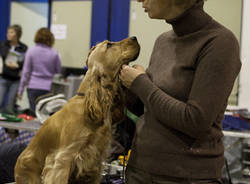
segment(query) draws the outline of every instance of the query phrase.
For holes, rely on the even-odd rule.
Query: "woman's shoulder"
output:
[[[229,29],[223,25],[218,22],[214,20],[213,19],[209,25],[208,25],[206,30],[205,31],[207,35],[211,35],[211,37],[212,37],[214,41],[219,40],[223,40],[234,43],[239,41],[237,39],[237,38],[233,32]]]
[[[212,47],[215,49],[220,50],[226,50],[230,53],[239,53],[240,46],[239,45],[239,41],[238,39],[232,31],[222,25],[219,25],[217,29],[214,32],[214,34],[209,44],[206,45]]]
[[[168,31],[162,33],[156,38],[156,42],[159,42],[163,40],[165,41],[166,39],[170,39],[174,37],[174,31],[172,30]]]
[[[28,52],[33,52],[37,50],[38,48],[35,46],[31,46],[33,47],[29,47],[27,51]]]
[[[51,51],[56,57],[58,54],[58,53],[57,49],[52,47],[51,50]]]
[[[43,53],[43,51],[38,47],[36,46],[38,45],[34,45],[34,46],[28,48],[26,53],[26,57],[27,56],[37,55],[39,53]]]
[[[42,44],[37,43],[39,44],[35,44],[34,46],[29,48],[28,51],[31,52],[49,52],[51,49],[52,48],[46,45]]]
[[[20,41],[19,44],[20,47],[27,49],[28,47],[26,44]]]
[[[2,46],[5,42],[6,41],[0,40],[0,46]]]
[[[42,48],[45,49],[42,51],[48,53],[51,57],[55,57],[58,56],[58,50],[57,52],[56,48],[48,46]]]
[[[22,42],[19,41],[18,43],[18,47],[17,45],[16,50],[22,53],[25,53],[27,51],[28,47],[27,45]]]
[[[6,47],[10,48],[10,46],[9,41],[5,40],[1,40],[0,43],[0,47]]]

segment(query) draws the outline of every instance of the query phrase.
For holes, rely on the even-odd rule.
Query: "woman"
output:
[[[222,138],[222,122],[230,93],[241,66],[238,43],[233,33],[211,18],[203,9],[204,0],[139,0],[151,19],[164,19],[167,23],[172,25],[173,30],[162,34],[156,39],[149,66],[145,72],[141,65],[130,66],[124,65],[121,71],[120,76],[122,83],[141,99],[144,105],[145,111],[138,121],[136,134],[133,143],[131,154],[126,172],[126,183],[133,184],[146,184],[150,183],[161,184],[178,184],[182,183],[189,184],[212,184],[221,183],[221,173],[224,162],[224,150]]]
[[[48,28],[40,28],[36,33],[34,41],[36,45],[28,50],[26,55],[20,85],[18,91],[18,95],[21,100],[23,92],[25,86],[27,86],[27,90],[30,107],[31,111],[35,112],[35,101],[37,97],[45,94],[51,91],[51,84],[55,73],[61,73],[61,61],[59,56],[56,50],[52,48],[54,41],[54,37]]]
[[[3,64],[2,65],[2,70],[0,73],[0,112],[4,113],[13,114],[15,113],[14,107],[16,102],[17,91],[19,83],[20,77],[20,72],[22,68],[24,59],[24,55],[27,49],[26,45],[20,41],[20,39],[22,35],[22,29],[20,25],[13,25],[8,27],[7,34],[7,40],[5,41],[0,42],[0,57],[2,57]]]

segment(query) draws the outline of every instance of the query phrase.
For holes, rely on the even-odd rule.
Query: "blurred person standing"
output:
[[[21,99],[25,87],[27,87],[27,92],[31,111],[35,112],[35,102],[36,98],[47,93],[51,91],[51,86],[54,74],[61,73],[61,61],[59,56],[56,50],[52,47],[55,41],[53,33],[47,28],[40,28],[37,32],[35,36],[34,41],[36,45],[28,50],[25,58],[24,67],[22,73],[20,85],[18,91],[18,98]]]
[[[1,66],[2,66],[0,73],[0,112],[4,113],[13,114],[15,113],[14,108],[16,101],[17,92],[20,78],[20,73],[23,66],[24,56],[27,49],[26,45],[20,41],[20,39],[22,35],[22,29],[20,25],[12,25],[8,27],[7,34],[7,40],[5,41],[1,41],[0,44],[0,56],[2,60]]]

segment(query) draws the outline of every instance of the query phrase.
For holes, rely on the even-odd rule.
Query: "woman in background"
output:
[[[1,41],[0,44],[0,57],[2,57],[2,69],[0,72],[0,112],[4,113],[13,114],[15,113],[14,107],[15,107],[17,93],[20,77],[20,72],[22,68],[24,59],[24,55],[27,49],[27,47],[24,43],[20,42],[20,39],[22,35],[22,29],[20,25],[13,25],[8,27],[7,34],[7,40],[5,41]],[[7,99],[5,98],[8,97]]]
[[[53,78],[54,74],[61,72],[61,61],[59,56],[56,50],[52,48],[54,41],[54,36],[48,28],[40,28],[36,33],[34,41],[37,44],[32,48],[28,49],[25,59],[20,85],[18,91],[18,96],[21,100],[23,92],[25,86],[27,86],[27,90],[30,107],[31,111],[35,112],[35,102],[36,98],[47,93],[51,91],[51,85]]]

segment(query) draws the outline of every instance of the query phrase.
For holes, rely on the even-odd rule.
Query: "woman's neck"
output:
[[[17,46],[18,45],[18,41],[16,40],[12,40],[9,42],[11,46]]]
[[[203,7],[204,3],[203,0],[198,0],[196,4],[190,8],[185,12],[178,17],[175,18],[171,20],[166,20],[167,23],[171,24],[175,33],[179,36],[181,36],[192,33],[197,31],[207,24],[212,18],[207,14],[204,12]]]
[[[193,6],[194,6],[194,4],[198,1],[196,0],[190,0],[186,1],[180,0],[180,2],[178,1],[172,3],[172,7],[171,11],[167,12],[167,17],[164,19],[167,21],[171,21],[171,20],[176,18],[178,17]]]

